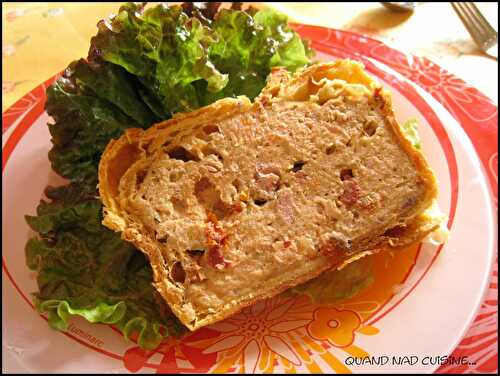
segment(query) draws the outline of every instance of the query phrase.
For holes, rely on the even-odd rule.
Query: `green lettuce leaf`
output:
[[[217,38],[212,29],[203,25],[199,19],[187,16],[183,11],[181,6],[173,6],[161,5],[143,10],[143,4],[127,3],[121,7],[117,15],[109,20],[103,20],[98,23],[99,32],[91,41],[89,56],[99,56],[104,60],[122,67],[130,73],[136,76],[143,85],[145,91],[156,100],[160,107],[155,109],[163,119],[169,118],[173,113],[180,111],[190,111],[201,106],[194,82],[202,79],[206,84],[206,90],[214,92],[221,90],[227,83],[228,77],[217,70],[209,59],[208,48]]]
[[[95,187],[97,183],[97,168],[101,155],[110,139],[119,137],[127,127],[145,127],[121,111],[119,107],[108,101],[97,96],[74,76],[73,64],[66,71],[63,77],[47,89],[46,111],[56,122],[47,124],[52,137],[53,148],[49,151],[49,158],[52,163],[52,167],[58,174],[69,179],[73,182]],[[120,88],[116,88],[118,94],[121,90]]]
[[[249,13],[244,11],[232,9],[201,8],[194,6],[159,6],[143,10],[143,5],[129,3],[121,7],[119,13],[107,22],[103,20],[98,24],[99,32],[91,41],[90,56],[98,56],[111,63],[119,65],[137,77],[144,86],[143,98],[148,104],[151,99],[155,104],[150,107],[159,115],[165,118],[178,111],[189,111],[227,96],[246,95],[252,99],[261,91],[271,67],[280,65],[292,71],[309,63],[311,52],[296,33],[287,26],[287,17],[272,10],[262,10]],[[130,37],[137,34],[137,38]]]
[[[406,137],[412,144],[416,149],[421,149],[422,145],[421,144],[421,140],[420,136],[418,132],[418,120],[415,118],[410,118],[402,124],[401,129]]]
[[[222,9],[217,15],[211,26],[219,38],[217,42],[210,47],[210,57],[216,67],[230,77],[228,84],[224,89],[216,93],[207,92],[203,103],[207,104],[217,99],[245,94],[251,99],[257,96],[265,85],[266,79],[272,67],[281,66],[293,71],[308,64],[312,52],[297,34],[287,26],[287,17],[270,9],[257,10],[251,13],[247,12]]]
[[[45,193],[51,201],[42,201],[37,210],[37,216],[26,216],[26,220],[32,229],[41,235],[29,240],[25,248],[27,264],[29,268],[38,272],[37,281],[40,290],[35,295],[35,303],[38,311],[48,314],[49,324],[53,329],[66,330],[70,316],[78,315],[93,323],[106,323],[116,325],[127,338],[133,333],[137,333],[139,346],[152,350],[168,335],[181,333],[181,327],[165,303],[152,286],[152,270],[144,255],[136,250],[132,245],[121,240],[119,235],[107,229],[100,224],[102,217],[102,205],[100,201],[82,191],[74,185],[55,188],[48,188]]]
[[[70,64],[68,68],[74,77],[77,85],[83,86],[91,90],[94,95],[115,105],[126,115],[142,126],[148,126],[154,122],[159,120],[150,109],[142,100],[137,91],[139,84],[134,76],[127,73],[124,69],[119,66],[107,63],[98,59],[86,61],[83,58]]]

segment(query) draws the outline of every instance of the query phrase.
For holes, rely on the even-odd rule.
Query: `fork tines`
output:
[[[482,50],[485,51],[497,43],[498,35],[497,33],[485,18],[473,2],[451,2],[452,5],[455,11],[462,21],[472,37]]]

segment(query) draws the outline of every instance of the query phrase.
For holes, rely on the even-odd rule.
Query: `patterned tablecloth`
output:
[[[449,3],[420,3],[414,13],[398,13],[387,10],[378,3],[274,3],[270,5],[288,14],[292,21],[354,31],[378,39],[403,52],[426,57],[476,88],[490,98],[494,103],[498,103],[498,61],[484,55],[478,50]],[[2,3],[2,112],[46,79],[65,68],[69,62],[87,54],[90,37],[96,33],[96,21],[118,10],[116,3],[18,3]],[[488,295],[475,322],[455,352],[462,354],[484,352],[480,362],[472,368],[442,369],[438,372],[481,372],[496,373],[498,369],[497,354],[498,350],[497,323],[498,311],[497,286],[497,265],[494,270]],[[479,8],[498,30],[498,3],[478,3]]]

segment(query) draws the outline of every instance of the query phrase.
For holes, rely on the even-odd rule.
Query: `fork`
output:
[[[453,8],[467,29],[473,39],[482,51],[488,55],[493,57],[498,60],[498,54],[497,49],[498,43],[498,34],[484,17],[473,2],[451,2]]]

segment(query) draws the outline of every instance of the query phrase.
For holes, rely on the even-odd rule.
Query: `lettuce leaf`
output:
[[[75,72],[81,72],[82,63],[78,62],[70,66],[56,83],[47,89],[46,111],[56,122],[47,124],[52,137],[53,148],[49,151],[49,158],[55,171],[62,176],[72,180],[74,182],[96,187],[97,181],[97,168],[100,157],[110,139],[119,137],[127,127],[144,127],[146,124],[141,124],[120,110],[118,106],[94,94],[94,92],[83,83],[88,81],[84,75],[76,77]],[[121,98],[125,97],[127,84],[115,86],[115,94]]]
[[[181,333],[181,326],[152,286],[152,270],[146,258],[131,245],[121,240],[119,235],[107,229],[100,224],[102,219],[102,204],[92,196],[87,194],[74,185],[55,188],[47,188],[46,195],[52,201],[42,201],[37,210],[37,216],[26,216],[26,220],[32,229],[41,235],[29,240],[25,248],[27,264],[29,268],[38,272],[37,280],[39,288],[38,293],[34,294],[36,307],[41,312],[48,314],[49,324],[53,329],[64,330],[68,328],[68,321],[71,316],[78,315],[93,323],[106,323],[116,325],[127,338],[135,331],[138,335],[138,342],[141,347],[149,349],[155,348],[165,336]]]
[[[272,66],[280,65],[292,71],[309,63],[311,52],[296,33],[287,26],[287,17],[272,10],[262,10],[251,13],[233,9],[223,9],[217,12],[216,6],[198,8],[194,5],[186,6],[169,6],[162,5],[143,11],[143,5],[129,3],[121,7],[119,13],[107,22],[103,20],[99,24],[99,33],[92,39],[89,56],[98,56],[107,61],[120,66],[139,78],[145,90],[155,101],[156,105],[150,107],[164,119],[179,111],[189,111],[212,102],[217,99],[229,96],[246,95],[253,99],[263,87]],[[137,34],[137,38],[130,37]]]
[[[418,132],[418,120],[415,118],[409,118],[402,124],[401,129],[405,136],[412,144],[416,149],[421,149],[422,145],[421,144],[421,140],[420,136]]]
[[[282,66],[292,71],[307,65],[312,52],[296,33],[287,26],[287,17],[267,8],[252,13],[222,9],[211,25],[219,39],[215,44],[210,47],[210,57],[217,68],[229,75],[230,79],[224,89],[217,93],[205,92],[206,96],[202,102],[206,104],[221,98],[244,94],[252,99],[257,96],[265,85],[266,78],[273,66]]]
[[[192,83],[198,80],[204,80],[208,91],[218,91],[227,84],[228,77],[217,70],[208,57],[208,47],[217,40],[212,29],[203,25],[198,18],[189,18],[182,10],[181,6],[168,6],[164,4],[144,10],[144,4],[128,3],[121,7],[117,15],[108,20],[103,20],[98,23],[99,33],[91,39],[90,58],[97,56],[108,62],[118,65],[137,77],[146,92],[154,98],[161,107],[154,108],[162,119],[169,118],[174,112],[191,110],[200,106],[197,92]]]

